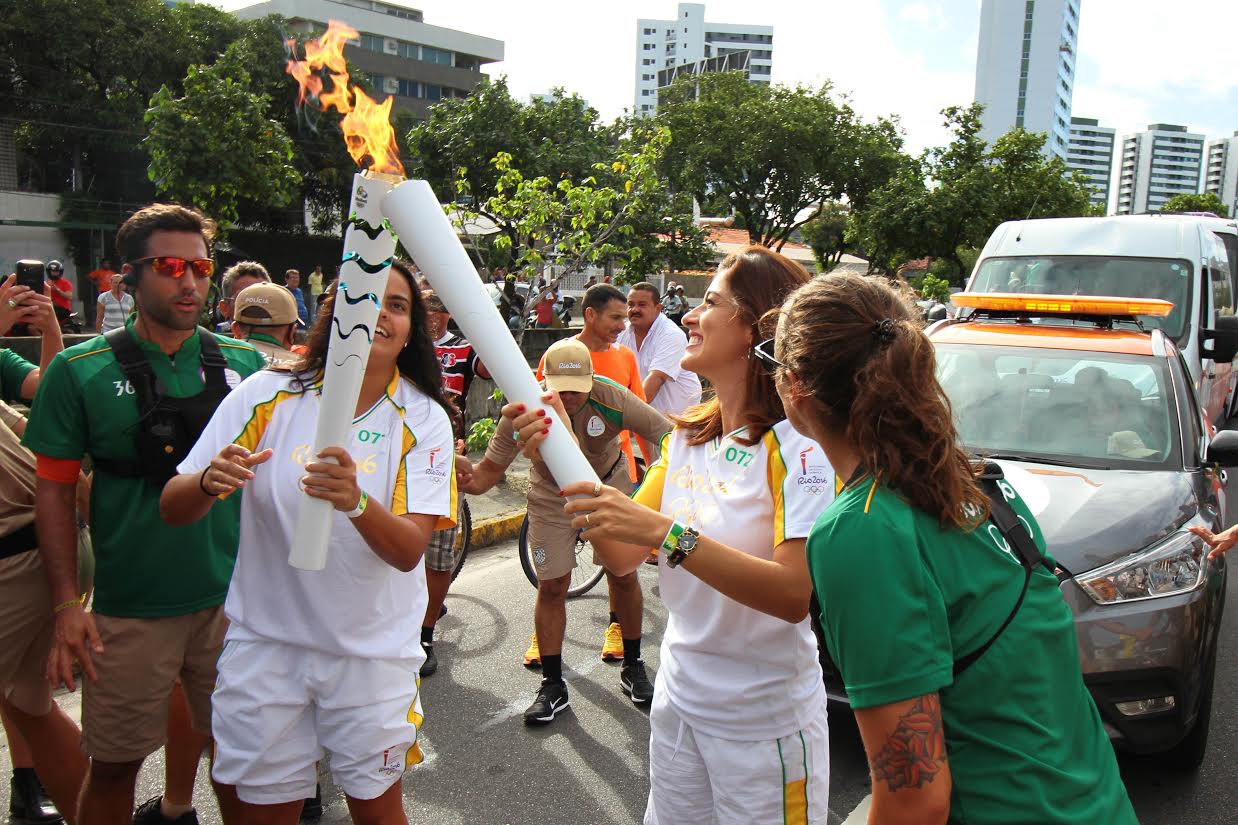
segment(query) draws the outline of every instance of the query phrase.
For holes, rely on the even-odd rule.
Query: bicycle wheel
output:
[[[567,597],[574,598],[588,592],[600,581],[605,572],[602,566],[594,563],[592,546],[587,541],[580,539],[578,533],[575,548],[577,566],[572,571]],[[528,540],[529,521],[527,513],[519,531],[519,555],[522,567],[528,581],[536,588],[538,581]]]
[[[461,497],[459,501],[456,539],[457,545],[460,549],[459,554],[452,571],[451,581],[455,581],[461,571],[469,552],[471,544],[471,513],[466,499]]]

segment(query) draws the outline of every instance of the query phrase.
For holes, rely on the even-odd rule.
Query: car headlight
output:
[[[1097,604],[1107,605],[1180,594],[1194,589],[1201,583],[1205,567],[1206,549],[1203,541],[1191,533],[1182,530],[1160,544],[1110,564],[1076,576],[1075,580]]]

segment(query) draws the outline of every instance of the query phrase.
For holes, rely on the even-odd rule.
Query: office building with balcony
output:
[[[1067,160],[1078,35],[1080,0],[982,0],[975,80],[975,101],[985,106],[981,135],[991,144],[1014,127],[1046,134],[1045,154]]]
[[[1231,218],[1238,217],[1238,130],[1230,137],[1211,140],[1207,142],[1203,172],[1203,191],[1217,196],[1225,205]]]
[[[1118,172],[1116,214],[1140,214],[1159,211],[1170,198],[1180,194],[1196,194],[1199,190],[1201,165],[1204,151],[1204,135],[1189,132],[1186,126],[1171,124],[1150,124],[1146,131],[1124,136],[1122,140],[1121,161]]]
[[[1115,135],[1115,129],[1100,126],[1096,119],[1072,117],[1070,121],[1070,133],[1066,161],[1068,168],[1084,175],[1090,188],[1090,203],[1107,209],[1109,197]]]
[[[287,19],[289,30],[300,35],[325,30],[328,20],[340,20],[358,30],[359,38],[346,46],[345,55],[351,64],[371,77],[378,99],[394,98],[393,107],[410,111],[420,120],[427,119],[430,106],[442,99],[467,96],[482,79],[481,66],[504,59],[504,42],[490,38],[427,24],[420,10],[393,3],[374,0],[261,0],[234,10],[234,14],[244,19],[254,19],[277,13]]]
[[[679,3],[676,20],[637,20],[634,113],[643,116],[656,115],[659,91],[681,73],[697,74],[710,71],[743,71],[751,82],[768,84],[771,78],[773,46],[773,28],[769,26],[715,23],[705,21],[705,5],[696,3]]]

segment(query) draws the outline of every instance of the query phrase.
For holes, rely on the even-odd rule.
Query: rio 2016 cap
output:
[[[590,353],[585,344],[575,338],[566,338],[555,343],[545,352],[543,370],[547,388],[559,392],[578,392],[589,393],[592,389],[593,371]]]
[[[258,283],[245,288],[235,297],[233,317],[237,322],[259,326],[278,326],[296,323],[301,324],[294,298],[290,292],[282,286],[271,283]]]

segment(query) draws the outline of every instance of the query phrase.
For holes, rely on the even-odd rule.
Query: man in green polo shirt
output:
[[[213,268],[208,252],[214,225],[196,212],[179,206],[157,204],[135,212],[117,232],[117,245],[127,283],[134,287],[137,312],[124,328],[68,349],[53,360],[40,384],[23,443],[37,456],[37,532],[52,591],[56,627],[48,672],[73,688],[72,662],[78,659],[85,674],[82,747],[92,760],[77,812],[79,825],[128,825],[132,817],[135,781],[144,758],[164,744],[171,690],[178,678],[184,689],[195,731],[209,733],[210,701],[225,624],[222,608],[237,550],[240,497],[219,503],[206,518],[189,527],[171,528],[159,517],[160,469],[190,447],[226,390],[265,365],[263,358],[250,345],[197,329]],[[76,599],[76,527],[73,490],[79,464],[89,453],[95,466],[90,522],[96,560],[94,611],[87,614]],[[162,807],[162,816],[174,819],[190,812]],[[220,799],[226,821],[235,821],[229,814],[233,800]],[[121,358],[137,365],[125,371]],[[150,411],[138,413],[144,397]]]

